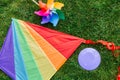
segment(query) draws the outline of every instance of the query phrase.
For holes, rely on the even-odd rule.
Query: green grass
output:
[[[42,25],[65,33],[66,33],[83,38],[87,39],[91,39],[95,41],[101,39],[113,42],[117,45],[120,45],[120,0],[55,0],[65,4],[64,8],[62,10],[64,13],[66,18],[65,21],[60,21],[57,27],[52,27],[52,24],[48,24]],[[115,58],[114,56],[113,58],[111,51],[108,51],[104,46],[100,45],[88,45],[82,44],[74,53],[69,59],[61,68],[52,78],[51,80],[116,80],[117,70],[118,65],[120,65],[120,57]],[[34,11],[40,9],[31,1],[33,0],[0,0],[0,48],[1,48],[8,30],[11,22],[11,18],[15,18],[23,20],[33,22],[31,23],[39,24],[41,18],[39,17],[34,14]],[[77,61],[77,58],[80,51],[87,47],[92,47],[98,50],[100,53],[102,60],[100,65],[96,70],[92,71],[87,71],[82,69],[79,65]],[[11,80],[10,78],[5,75],[1,70],[0,72],[0,80]]]

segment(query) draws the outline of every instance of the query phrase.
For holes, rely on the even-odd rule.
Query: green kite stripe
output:
[[[20,27],[22,31],[24,34],[26,41],[27,41],[30,48],[34,57],[35,62],[36,62],[40,72],[42,76],[43,80],[48,80],[52,77],[50,76],[54,76],[52,75],[55,74],[56,70],[57,71],[54,66],[44,52],[33,37],[32,36],[27,28],[27,25],[23,24],[22,21],[17,21],[20,23],[21,27]]]

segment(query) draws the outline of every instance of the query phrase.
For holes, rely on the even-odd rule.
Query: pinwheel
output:
[[[58,2],[54,2],[54,0],[48,0],[46,5],[45,3],[44,3],[40,0],[38,3],[34,0],[32,1],[35,2],[40,8],[40,10],[39,11],[35,11],[35,14],[42,17],[42,18],[41,24],[44,24],[49,22],[53,24],[53,26],[56,26],[57,25],[59,20],[61,19],[64,20],[65,18],[63,12],[62,13],[61,8],[65,5],[62,3]]]

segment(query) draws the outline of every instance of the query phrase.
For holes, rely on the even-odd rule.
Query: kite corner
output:
[[[11,21],[15,20],[15,18],[10,18],[13,20]]]

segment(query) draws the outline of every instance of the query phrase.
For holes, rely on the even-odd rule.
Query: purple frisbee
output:
[[[79,65],[84,69],[87,70],[92,70],[96,69],[99,65],[101,61],[101,59],[100,55],[98,51],[92,48],[86,48],[84,49],[79,53],[78,58]]]

